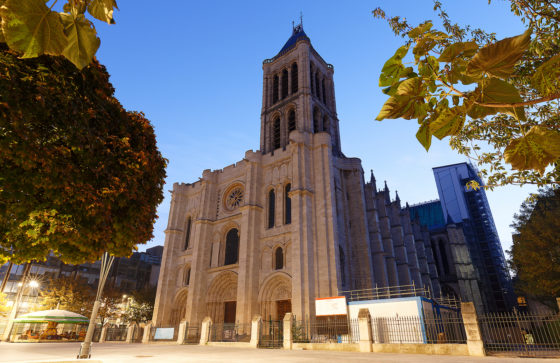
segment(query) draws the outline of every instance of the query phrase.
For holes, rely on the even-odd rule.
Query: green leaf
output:
[[[457,135],[463,127],[465,120],[465,108],[462,106],[451,108],[447,108],[443,110],[439,114],[437,118],[429,123],[430,132],[440,140],[447,136],[453,135]]]
[[[415,60],[418,61],[422,56],[426,55],[430,51],[438,44],[436,40],[428,34],[418,40],[414,48],[413,49],[413,53],[415,57]]]
[[[381,110],[379,114],[376,118],[377,122],[387,118],[392,119],[401,118],[409,119],[413,118],[414,114],[414,105],[417,99],[413,97],[406,95],[396,95],[391,97],[386,101]]]
[[[108,23],[109,24],[114,24],[115,22],[113,16],[114,9],[118,9],[117,5],[115,0],[92,0],[88,5],[87,9],[90,14],[97,19]]]
[[[491,78],[482,82],[482,87],[479,85],[475,91],[480,91],[480,96],[477,101],[481,103],[494,104],[507,104],[518,103],[523,101],[517,88],[513,85],[497,78]],[[494,114],[500,112],[509,114],[520,120],[526,120],[525,112],[523,107],[502,107],[498,108],[494,107],[486,107],[478,105],[479,107],[490,108],[494,108],[497,110],[487,110],[482,113]]]
[[[62,13],[61,18],[64,25],[64,32],[68,39],[68,45],[62,54],[73,63],[80,70],[91,62],[100,44],[100,39],[96,36],[96,32],[90,21],[88,21],[82,13],[76,16],[68,14]]]
[[[542,176],[544,173],[546,166],[556,161],[560,158],[560,131],[547,129],[541,126],[533,126],[525,136],[511,141],[504,151],[504,157],[506,162],[512,165],[513,168],[519,170],[538,170]]]
[[[425,33],[431,29],[432,25],[431,21],[428,21],[423,24],[422,24],[408,32],[408,36],[412,39],[416,38],[421,35]]]
[[[383,66],[379,80],[379,87],[385,87],[390,86],[400,79],[402,75],[408,73],[412,72],[412,68],[405,68],[403,64],[402,65],[402,60],[407,53],[410,46],[406,45],[400,47],[391,58],[388,59]]]
[[[422,79],[421,77],[410,78],[405,80],[400,83],[395,94],[400,95],[407,95],[411,96],[422,97],[424,93],[424,89]]]
[[[484,72],[500,78],[507,78],[514,72],[514,66],[529,46],[530,42],[531,31],[527,30],[526,32],[518,36],[504,39],[492,44],[486,46],[478,51],[478,52],[471,60],[467,66],[467,70],[466,75],[472,77],[480,77]]]
[[[57,55],[61,55],[67,44],[67,40],[65,36],[59,14],[49,9],[45,4],[45,0],[7,0],[4,5],[0,10],[0,15],[3,19],[2,24],[2,29],[7,43],[10,48],[23,53],[22,58],[31,58],[44,54]]]
[[[441,62],[450,62],[459,56],[463,55],[468,57],[474,55],[474,53],[478,48],[477,42],[472,41],[467,42],[460,42],[454,43],[446,47],[438,59]]]
[[[429,124],[428,122],[424,122],[420,127],[416,135],[416,137],[420,143],[421,143],[424,147],[428,152],[431,145],[431,139],[432,135],[430,131]]]
[[[557,93],[560,89],[560,54],[557,54],[541,65],[537,69],[532,77],[531,82],[534,87],[544,96],[548,96]]]

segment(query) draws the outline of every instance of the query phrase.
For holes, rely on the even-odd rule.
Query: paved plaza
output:
[[[159,363],[168,362],[187,362],[191,363],[202,362],[206,363],[215,362],[264,362],[268,363],[283,362],[325,363],[332,362],[376,362],[391,363],[424,362],[461,363],[466,362],[503,363],[510,362],[519,363],[528,362],[535,363],[542,362],[551,363],[560,360],[550,359],[491,357],[478,358],[470,357],[376,353],[333,352],[327,351],[280,350],[254,349],[231,347],[141,344],[94,343],[91,361],[96,363],[155,362]],[[79,349],[79,343],[0,343],[0,362],[68,362],[74,360]]]

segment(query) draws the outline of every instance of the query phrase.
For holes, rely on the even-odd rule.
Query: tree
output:
[[[93,302],[94,294],[91,288],[84,282],[71,277],[63,276],[55,279],[50,279],[46,287],[42,289],[39,294],[40,304],[44,309],[60,309],[70,311],[87,316],[91,313]]]
[[[121,291],[117,289],[113,288],[106,288],[102,297],[100,306],[97,317],[101,322],[102,325],[109,321],[118,317],[121,312],[121,307],[123,299],[122,296],[123,296]]]
[[[8,307],[7,303],[8,303],[5,293],[0,292],[0,318],[5,318],[11,310],[11,307]]]
[[[44,54],[67,57],[80,70],[91,62],[100,44],[95,28],[92,22],[86,18],[86,13],[92,17],[110,24],[114,24],[113,13],[117,7],[116,0],[69,0],[64,4],[62,13],[52,10],[58,0],[0,0],[0,15],[2,22],[0,30],[0,43],[6,43],[13,50],[18,52],[24,58],[33,58]]]
[[[126,310],[122,317],[126,323],[136,322],[137,323],[146,323],[152,319],[156,290],[155,288],[145,288],[141,290],[134,291],[129,299]]]
[[[560,39],[559,35],[560,5],[556,2],[529,0],[510,0],[512,10],[527,25],[527,31],[520,35],[496,41],[495,36],[482,30],[453,24],[439,1],[434,2],[434,7],[443,23],[443,30],[434,30],[432,21],[427,21],[414,28],[400,17],[389,17],[379,8],[373,11],[375,17],[386,19],[395,33],[407,39],[405,44],[385,63],[378,83],[389,97],[378,115],[377,120],[400,118],[417,120],[420,126],[416,137],[428,151],[433,135],[440,140],[448,136],[451,147],[482,165],[481,175],[488,176],[488,185],[519,184],[531,183],[540,185],[560,183],[560,113]],[[470,182],[471,186],[478,187],[477,182]],[[412,56],[406,57],[412,47]],[[402,62],[411,59],[410,63]]]
[[[105,68],[95,61],[81,72],[63,57],[42,56],[34,59],[19,59],[16,53],[0,43],[0,263],[10,260],[15,263],[46,259],[50,251],[64,262],[74,264],[98,260],[105,250],[116,256],[128,256],[135,247],[151,239],[157,206],[162,200],[166,161],[158,151],[153,128],[142,113],[127,112],[113,96],[114,91]]]
[[[510,265],[515,273],[517,282],[516,287],[519,292],[536,298],[544,303],[555,306],[555,297],[560,297],[560,188],[549,188],[539,190],[539,194],[523,203],[518,214],[514,215],[514,223],[510,226],[516,230],[513,240],[513,245],[510,252]]]

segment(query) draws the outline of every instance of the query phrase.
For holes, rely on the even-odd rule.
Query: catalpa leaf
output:
[[[514,66],[529,46],[530,42],[531,31],[527,30],[526,32],[518,36],[504,39],[492,44],[486,46],[479,50],[477,54],[473,57],[467,66],[466,75],[472,77],[480,77],[483,73],[487,73],[496,77],[505,78],[509,77],[513,72]]]
[[[379,87],[385,87],[390,86],[397,82],[402,76],[404,74],[412,72],[411,67],[407,72],[407,70],[402,63],[402,60],[407,53],[410,46],[406,45],[400,47],[391,58],[388,59],[383,66],[379,80]]]
[[[59,14],[49,9],[45,4],[45,0],[7,0],[0,10],[0,15],[2,18],[2,29],[6,42],[10,48],[23,53],[22,58],[31,58],[44,54],[57,55],[61,55],[67,44],[67,40],[65,36]]]
[[[63,55],[73,63],[80,70],[91,62],[100,44],[100,39],[96,36],[96,32],[91,23],[91,22],[86,19],[83,14],[73,15],[63,13],[61,16],[62,21],[64,25],[64,31],[68,39],[68,44],[63,53]]]
[[[520,138],[512,140],[506,148],[504,152],[505,161],[510,164],[517,170],[536,170],[543,174],[545,170],[546,166],[556,161],[560,158],[560,133],[556,130],[547,129],[541,126],[533,126],[526,135]]]
[[[377,122],[387,118],[391,119],[402,118],[409,119],[413,118],[414,114],[414,105],[417,101],[417,98],[406,95],[396,95],[391,97],[386,101],[381,110],[379,114],[376,118]]]
[[[420,143],[424,146],[424,147],[428,152],[431,145],[431,140],[432,134],[431,134],[428,121],[425,121],[420,127],[416,135],[416,137]]]
[[[532,77],[531,82],[534,87],[544,96],[548,96],[559,92],[560,88],[560,54],[557,54],[544,63],[537,69]]]
[[[462,106],[457,106],[459,107],[447,108],[439,113],[438,117],[429,123],[429,128],[430,132],[440,140],[447,136],[454,135],[458,134],[463,127],[465,120],[465,108]]]
[[[422,24],[408,32],[408,36],[412,39],[416,38],[421,35],[425,33],[431,29],[432,25],[433,24],[429,21],[428,21],[423,24]]]
[[[461,55],[470,56],[474,55],[474,53],[478,48],[477,42],[472,41],[467,42],[460,42],[454,43],[446,47],[438,59],[441,62],[451,62],[456,58]]]
[[[109,24],[114,24],[115,22],[113,16],[114,9],[118,9],[117,4],[115,0],[92,0],[88,5],[87,9],[90,14],[97,19],[108,23]]]
[[[491,104],[508,104],[519,103],[523,101],[517,88],[513,85],[497,78],[491,78],[484,81],[475,91],[480,95],[476,101],[480,103]],[[482,117],[500,112],[509,114],[520,120],[526,120],[525,112],[523,107],[487,107],[482,105],[478,105],[470,110],[469,116],[476,118],[470,115],[477,111],[482,115],[478,117]]]

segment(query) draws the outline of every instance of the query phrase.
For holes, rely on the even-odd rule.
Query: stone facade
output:
[[[190,184],[174,184],[153,320],[156,325],[178,324],[182,319],[198,325],[207,315],[215,322],[234,322],[249,323],[256,313],[267,319],[282,319],[285,313],[291,312],[299,319],[314,315],[315,298],[335,296],[344,290],[414,284],[440,292],[438,276],[427,230],[410,219],[408,208],[402,208],[398,196],[391,201],[388,186],[379,191],[372,173],[369,182],[365,181],[360,159],[345,157],[341,149],[333,80],[334,68],[315,51],[301,26],[296,26],[291,37],[278,55],[263,62],[264,71],[260,150],[247,152],[242,160],[221,170],[204,170],[200,181]]]

